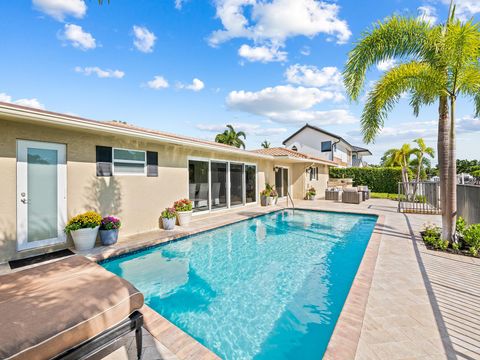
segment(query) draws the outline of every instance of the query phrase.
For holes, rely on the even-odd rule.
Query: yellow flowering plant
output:
[[[78,215],[70,219],[67,224],[64,231],[68,234],[72,231],[87,228],[94,228],[101,225],[102,219],[101,215],[94,211],[88,211]]]

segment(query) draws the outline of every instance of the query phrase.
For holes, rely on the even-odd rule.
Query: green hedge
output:
[[[383,193],[390,193],[394,194],[398,193],[398,182],[401,182],[401,168],[393,167],[366,167],[362,168],[353,167],[349,168],[330,168],[330,178],[353,178],[353,186],[366,185],[372,192]]]

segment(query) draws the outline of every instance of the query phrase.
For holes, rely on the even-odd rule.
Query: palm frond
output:
[[[348,95],[354,100],[358,99],[364,84],[366,71],[372,66],[381,61],[391,58],[412,58],[422,59],[431,49],[428,39],[432,30],[429,24],[422,20],[411,18],[407,18],[394,16],[383,23],[379,23],[370,31],[365,32],[349,54],[349,58],[343,72],[344,82]]]

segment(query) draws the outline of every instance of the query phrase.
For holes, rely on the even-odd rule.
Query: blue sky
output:
[[[0,1],[0,101],[9,101],[101,120],[122,120],[137,125],[211,140],[227,123],[247,132],[247,149],[256,149],[265,138],[275,146],[307,122],[343,136],[356,145],[362,145],[359,121],[363,103],[350,103],[346,98],[342,87],[340,75],[349,51],[362,32],[373,23],[395,13],[423,17],[433,22],[445,19],[449,0],[379,0],[364,2],[353,0],[325,1],[303,0],[111,0],[99,6],[96,0],[25,0]],[[373,163],[377,162],[385,150],[422,136],[431,146],[435,146],[436,128],[436,107],[424,109],[418,118],[414,118],[405,98],[392,112],[384,130],[373,145],[368,145],[374,154],[369,160]],[[473,108],[471,102],[461,99],[458,108],[458,158],[480,158],[480,120],[472,118]],[[480,16],[480,0],[459,0],[457,15],[466,18]],[[384,63],[368,72],[367,86],[392,64]]]

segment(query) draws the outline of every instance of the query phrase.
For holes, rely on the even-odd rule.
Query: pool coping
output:
[[[372,211],[346,211],[304,207],[295,207],[296,210],[315,211],[360,215],[377,216],[376,223],[353,281],[324,354],[323,359],[341,360],[354,359],[359,341],[377,258],[385,216]],[[142,310],[145,321],[144,326],[154,338],[158,340],[180,359],[220,359],[220,357],[185,332],[145,304]],[[182,231],[165,237],[131,244],[90,256],[86,255],[89,259],[99,263],[108,260],[141,251],[171,242],[180,240],[229,225],[284,210],[293,209],[289,207],[275,206],[262,212],[244,218],[225,220],[193,230]]]
[[[385,215],[380,214],[368,211],[359,211],[352,214],[367,215],[377,215],[377,220],[375,226],[348,294],[326,349],[323,359],[332,360],[342,360],[355,359],[362,329],[372,282],[379,251],[385,219]],[[346,213],[343,211],[335,211],[333,212]]]

